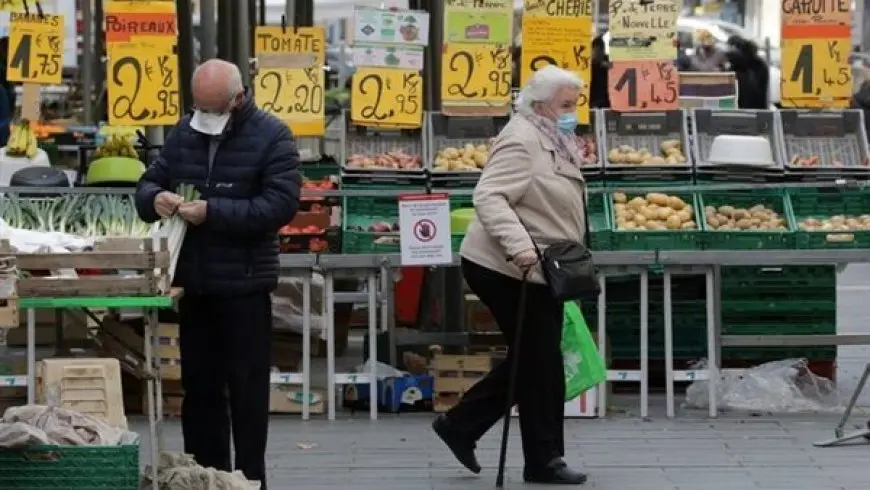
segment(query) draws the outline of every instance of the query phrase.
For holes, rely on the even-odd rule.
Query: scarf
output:
[[[580,160],[581,149],[574,133],[565,133],[558,128],[553,121],[544,117],[536,115],[530,116],[523,116],[530,122],[544,135],[552,142],[555,148],[556,152],[561,158],[570,162],[579,169],[583,166]]]

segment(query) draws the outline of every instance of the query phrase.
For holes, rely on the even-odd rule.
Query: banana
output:
[[[7,145],[7,154],[12,157],[24,157],[27,153],[27,133],[29,130],[29,125],[26,126],[24,122],[19,123],[14,125],[11,132],[9,141]]]
[[[38,141],[34,132],[29,126],[26,131],[27,143],[25,149],[25,154],[27,158],[31,159],[35,158],[38,154],[39,148]]]

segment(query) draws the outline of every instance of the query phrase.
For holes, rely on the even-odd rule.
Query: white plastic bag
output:
[[[293,331],[301,334],[303,330],[303,279],[299,277],[281,277],[277,288],[272,294],[272,305],[274,328],[280,331]],[[326,339],[326,328],[324,312],[324,277],[320,274],[313,272],[311,282],[311,318],[312,338]]]

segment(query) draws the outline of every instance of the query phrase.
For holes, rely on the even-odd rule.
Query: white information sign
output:
[[[404,194],[399,196],[399,217],[401,256],[402,265],[411,266],[441,265],[452,263],[452,256],[449,195],[442,193],[434,194]]]

